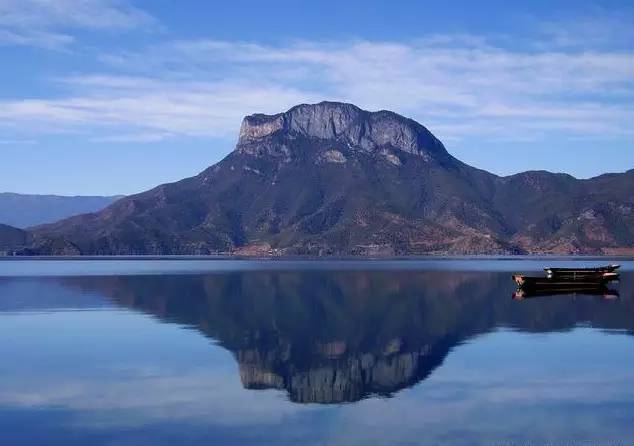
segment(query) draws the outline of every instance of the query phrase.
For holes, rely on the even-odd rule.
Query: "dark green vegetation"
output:
[[[204,254],[227,253],[253,255],[395,255],[424,254],[593,253],[615,254],[634,251],[634,169],[622,174],[609,174],[586,180],[540,171],[502,177],[468,166],[450,155],[439,140],[420,124],[388,111],[369,113],[349,104],[324,103],[300,106],[275,116],[253,115],[244,119],[236,149],[223,160],[196,176],[120,200],[100,212],[79,216],[33,229],[34,242],[21,254],[121,254]]]
[[[99,211],[112,203],[122,196],[103,197],[99,196],[68,196],[46,195],[34,195],[10,193],[0,193],[0,224],[5,224],[20,228],[25,228],[46,223],[50,223],[79,214]]]

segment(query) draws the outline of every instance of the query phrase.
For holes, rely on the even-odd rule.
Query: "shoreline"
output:
[[[35,260],[58,261],[106,261],[110,260],[127,261],[149,260],[154,261],[259,261],[283,262],[290,261],[312,261],[316,262],[343,261],[421,261],[437,260],[441,261],[462,260],[471,260],[475,261],[484,260],[510,261],[517,260],[549,260],[554,261],[561,260],[565,261],[579,259],[584,261],[612,259],[634,260],[634,255],[578,254],[529,254],[513,255],[475,254],[473,255],[434,255],[412,256],[265,256],[221,255],[128,255],[78,256],[0,256],[0,261],[24,261]]]

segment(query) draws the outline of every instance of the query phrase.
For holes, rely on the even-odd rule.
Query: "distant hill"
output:
[[[99,211],[122,196],[67,196],[45,195],[34,195],[10,193],[0,193],[0,223],[20,228],[25,228],[46,223],[51,223],[75,215]]]
[[[0,224],[0,254],[3,255],[9,253],[18,248],[25,245],[29,240],[29,235],[26,231],[6,225]]]
[[[513,254],[517,253],[606,254],[634,252],[634,170],[580,181],[570,175],[536,171],[501,177],[467,165],[449,154],[441,142],[421,124],[389,111],[369,112],[350,104],[327,102],[298,106],[277,115],[251,115],[244,119],[236,149],[225,158],[196,176],[121,199],[101,211],[34,228],[34,241],[23,254],[90,254],[95,255],[170,254],[325,255]]]

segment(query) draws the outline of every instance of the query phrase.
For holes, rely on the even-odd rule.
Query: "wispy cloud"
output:
[[[79,29],[102,30],[122,30],[131,29],[141,26],[155,25],[156,21],[147,13],[139,9],[117,0],[0,0],[0,44],[25,45],[53,48],[60,48],[72,43],[75,39],[70,31]]]
[[[173,41],[150,47],[140,53],[119,53],[100,56],[107,68],[100,73],[77,75],[56,80],[65,93],[54,99],[25,99],[0,102],[0,116],[5,122],[42,131],[66,129],[75,131],[98,132],[115,128],[114,135],[97,136],[103,140],[154,140],[165,136],[230,136],[236,133],[243,115],[256,112],[278,112],[300,102],[313,102],[326,99],[352,102],[369,109],[392,109],[420,120],[443,138],[451,140],[474,136],[525,141],[555,134],[571,137],[631,137],[634,118],[634,51],[560,49],[536,51],[513,50],[489,43],[483,37],[446,35],[406,43],[359,41],[337,42],[302,42],[278,46],[262,45],[257,43],[208,40]],[[98,23],[119,23],[115,18]]]
[[[174,134],[163,132],[156,132],[154,133],[138,133],[118,135],[113,135],[93,138],[89,141],[100,143],[151,143],[163,141],[171,138],[175,136]]]
[[[634,41],[634,28],[631,24],[631,18],[614,10],[608,10],[595,6],[593,15],[589,15],[575,16],[564,19],[537,22],[536,26],[539,38],[537,42],[539,46],[543,47],[587,50],[592,49],[610,48],[631,49]]]
[[[0,140],[0,145],[32,145],[37,144],[37,141],[33,140],[19,140],[16,139],[12,140]]]
[[[0,103],[0,118],[13,123],[15,127],[27,127],[41,132],[58,131],[63,128],[73,131],[83,131],[98,134],[99,129],[112,132],[106,139],[123,141],[120,134],[143,135],[217,136],[222,137],[234,134],[244,114],[256,110],[275,111],[287,108],[306,99],[318,100],[300,91],[276,85],[252,85],[242,81],[222,82],[179,82],[146,78],[136,79],[100,76],[97,83],[95,78],[85,79],[81,94],[53,100],[30,99]],[[85,81],[92,85],[86,90]]]
[[[351,102],[368,109],[391,109],[421,121],[446,142],[475,138],[525,142],[554,136],[566,138],[632,138],[634,115],[634,47],[623,43],[622,36],[632,34],[621,18],[599,13],[596,18],[579,18],[575,21],[539,23],[531,36],[523,35],[524,44],[511,45],[501,37],[466,34],[436,34],[405,42],[354,40],[335,42],[300,41],[277,45],[205,39],[164,41],[136,51],[113,51],[94,55],[102,69],[50,80],[54,96],[0,101],[0,125],[25,133],[78,132],[87,134],[91,142],[150,142],[179,137],[235,137],[242,116],[256,112],[275,113],[302,102],[333,100]],[[65,46],[74,39],[66,30],[79,28],[95,30],[126,29],[157,22],[150,15],[120,0],[0,0],[0,41],[26,45]]]

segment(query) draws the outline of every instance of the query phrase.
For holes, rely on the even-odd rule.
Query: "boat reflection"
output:
[[[168,323],[176,323],[194,328],[234,354],[239,368],[239,377],[244,387],[250,389],[277,389],[285,391],[291,401],[302,403],[334,403],[353,402],[372,395],[389,396],[426,378],[439,366],[455,347],[475,336],[493,331],[500,327],[532,332],[569,330],[581,324],[608,329],[619,329],[634,333],[634,306],[630,291],[621,289],[624,297],[615,302],[606,303],[604,294],[567,299],[540,299],[538,305],[517,305],[507,298],[513,288],[506,273],[409,272],[387,271],[359,272],[260,271],[202,275],[81,277],[60,279],[66,285],[107,296],[118,305],[148,313]]]
[[[538,289],[528,289],[530,290],[519,289],[512,293],[512,300],[520,301],[528,298],[562,296],[599,296],[607,300],[611,300],[618,299],[620,295],[618,290],[605,287],[600,288],[592,289],[578,289],[574,288],[566,289]]]

